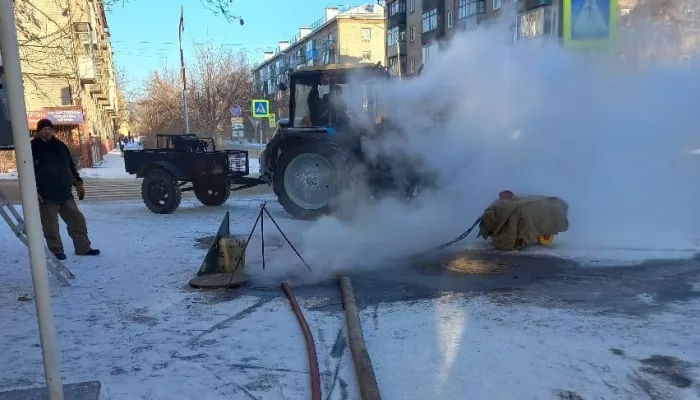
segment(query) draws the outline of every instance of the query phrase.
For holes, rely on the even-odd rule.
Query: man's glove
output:
[[[83,182],[79,181],[78,181],[74,183],[78,197],[79,200],[83,200],[85,196],[85,190],[83,184]]]

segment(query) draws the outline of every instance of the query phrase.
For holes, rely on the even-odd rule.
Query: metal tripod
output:
[[[24,220],[7,198],[4,192],[0,188],[0,215],[5,221],[19,239],[23,242],[25,246],[28,246],[28,242]],[[69,279],[74,279],[75,277],[70,270],[68,270],[46,247],[47,268],[63,285],[70,286]]]

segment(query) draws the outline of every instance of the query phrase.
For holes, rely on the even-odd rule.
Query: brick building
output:
[[[256,97],[271,100],[271,112],[276,113],[279,118],[288,116],[288,103],[287,92],[278,90],[278,83],[287,82],[288,73],[299,67],[329,64],[368,62],[385,64],[385,32],[384,7],[374,4],[367,4],[354,7],[326,7],[325,15],[309,26],[300,28],[299,33],[289,40],[279,41],[276,51],[265,53],[263,61],[253,69]]]
[[[100,161],[103,155],[113,147],[117,118],[119,118],[120,98],[117,87],[109,29],[102,0],[15,0],[16,21],[24,83],[28,123],[30,131],[34,130],[39,119],[48,118],[53,121],[59,137],[67,143],[81,167],[91,166]]]

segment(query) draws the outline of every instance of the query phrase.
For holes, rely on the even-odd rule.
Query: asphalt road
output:
[[[700,298],[700,255],[688,260],[650,260],[637,265],[588,267],[560,258],[522,255],[517,253],[477,252],[447,252],[422,260],[417,260],[408,266],[404,264],[394,268],[383,266],[374,271],[365,271],[350,275],[360,308],[371,307],[384,302],[409,301],[436,298],[449,294],[465,296],[485,295],[495,302],[529,304],[546,308],[577,309],[587,308],[596,312],[624,315],[641,315],[662,310],[670,304]],[[316,298],[325,297],[327,301],[317,301],[316,309],[337,310],[341,305],[335,279],[325,283],[310,285],[297,284],[294,291],[301,297]],[[267,282],[252,282],[252,287],[229,293],[219,294],[221,301],[244,294],[279,296],[278,287],[267,288]],[[294,285],[294,277],[289,280]]]
[[[141,179],[111,179],[107,180],[99,179],[85,179],[84,184],[86,192],[85,202],[123,201],[130,200],[141,200]],[[21,204],[21,199],[19,186],[19,182],[15,180],[0,180],[0,190],[2,190],[13,204]],[[271,189],[267,186],[261,185],[253,188],[232,192],[232,196],[241,196],[256,195],[270,193]],[[183,198],[194,198],[193,192],[183,192]]]

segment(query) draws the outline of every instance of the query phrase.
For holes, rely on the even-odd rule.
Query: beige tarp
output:
[[[527,197],[515,197],[511,199],[499,199],[492,203],[483,213],[479,236],[485,238],[492,237],[493,244],[500,250],[514,250],[537,242],[540,235],[547,234],[553,235],[568,230],[568,204],[557,197],[539,196],[529,196]]]

